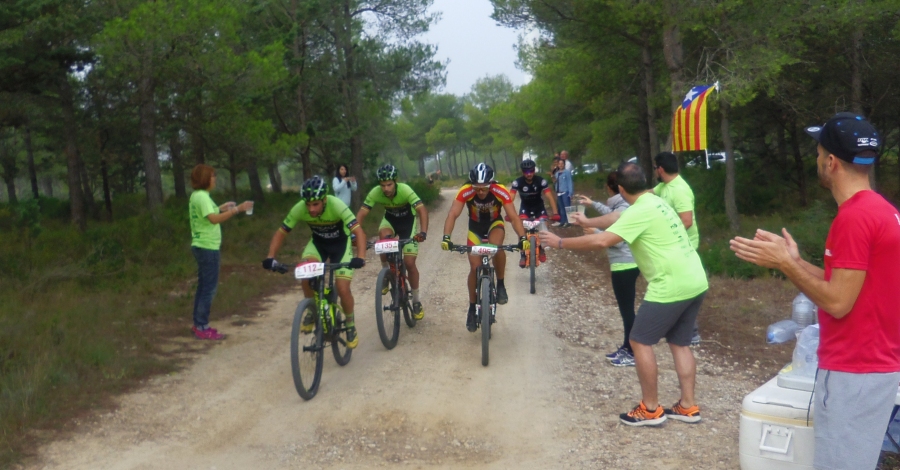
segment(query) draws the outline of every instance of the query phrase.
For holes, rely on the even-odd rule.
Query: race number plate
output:
[[[374,246],[376,254],[380,254],[395,253],[399,252],[399,240],[388,240],[383,240],[376,242]]]
[[[299,264],[295,269],[295,279],[306,279],[318,277],[324,275],[325,267],[324,263],[313,262],[309,263]]]
[[[485,256],[492,256],[497,253],[498,249],[496,245],[477,245],[472,247],[470,252],[472,255]]]
[[[540,226],[541,225],[541,221],[535,221],[523,220],[523,225],[526,230],[531,230],[536,228]]]

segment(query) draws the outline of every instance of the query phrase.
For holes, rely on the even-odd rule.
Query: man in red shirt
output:
[[[900,258],[900,212],[870,187],[868,173],[879,154],[882,136],[863,117],[850,113],[839,113],[822,126],[805,129],[818,143],[817,167],[820,185],[830,190],[839,207],[825,243],[824,270],[802,260],[795,242],[786,230],[782,229],[783,237],[759,229],[753,240],[737,237],[731,241],[731,248],[739,258],[761,266],[780,270],[819,307],[818,316],[820,325],[819,368],[816,379],[814,412],[815,446],[814,466],[818,469],[847,468],[875,469],[900,380],[900,273],[896,266]]]

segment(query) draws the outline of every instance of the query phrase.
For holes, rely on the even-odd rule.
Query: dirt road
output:
[[[427,316],[413,330],[403,325],[398,347],[388,352],[379,341],[373,313],[373,288],[379,265],[371,253],[368,267],[356,273],[353,283],[360,343],[347,367],[338,367],[328,351],[321,388],[313,401],[303,401],[293,388],[289,357],[289,332],[294,309],[301,297],[299,291],[272,299],[251,326],[236,328],[227,321],[212,324],[230,336],[178,374],[155,378],[144,388],[120,398],[115,412],[95,416],[73,437],[44,446],[29,468],[102,469],[146,469],[349,468],[392,466],[400,462],[415,467],[558,468],[577,437],[569,424],[575,419],[558,387],[562,372],[559,363],[563,342],[542,325],[545,288],[530,296],[526,271],[516,268],[517,255],[512,254],[506,282],[511,301],[500,307],[491,345],[490,366],[480,364],[480,333],[468,333],[464,327],[466,256],[439,250],[439,238],[452,194],[445,194],[445,200],[431,213],[431,238],[423,245],[418,263],[422,273],[422,294]],[[457,222],[453,240],[465,241],[465,218]],[[515,242],[511,230],[505,242]]]

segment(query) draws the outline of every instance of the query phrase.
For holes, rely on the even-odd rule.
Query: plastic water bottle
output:
[[[792,303],[792,320],[802,329],[811,324],[815,323],[817,312],[817,306],[807,297],[802,292],[795,297]]]

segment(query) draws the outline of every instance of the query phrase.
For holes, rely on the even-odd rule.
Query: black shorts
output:
[[[664,337],[668,343],[680,346],[690,346],[695,323],[706,292],[695,297],[682,301],[670,303],[661,303],[649,301],[643,301],[637,313],[633,327],[630,333],[630,340],[646,345],[655,345]]]
[[[546,210],[543,204],[537,206],[529,206],[523,205],[520,207],[519,214],[520,219],[547,219],[548,217]]]
[[[490,232],[494,229],[499,227],[501,230],[505,230],[504,221],[499,219],[488,223],[477,223],[469,222],[469,231],[467,237],[467,245],[470,246],[478,245],[484,243],[488,238]]]

